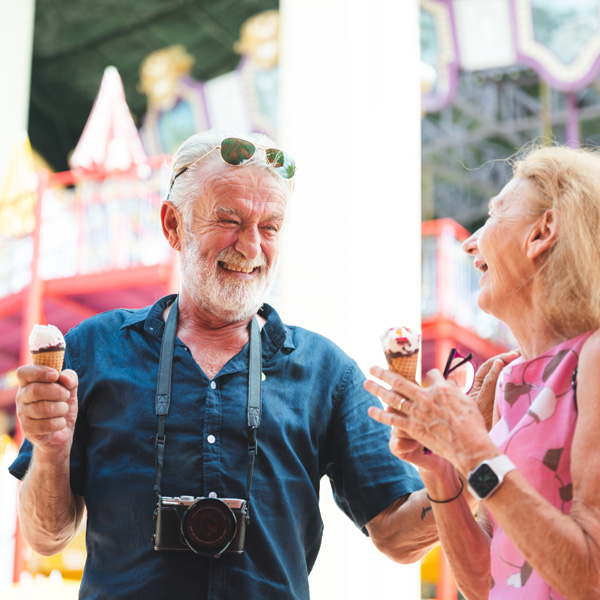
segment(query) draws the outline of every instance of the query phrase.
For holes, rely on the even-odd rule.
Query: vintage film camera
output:
[[[227,499],[186,496],[176,497],[159,496],[154,516],[156,524],[153,545],[155,550],[191,551],[204,556],[215,556],[224,553],[243,553],[248,515],[247,502],[241,499]]]

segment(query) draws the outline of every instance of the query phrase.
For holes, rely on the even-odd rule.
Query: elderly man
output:
[[[67,334],[66,369],[60,374],[46,366],[20,367],[17,412],[26,440],[10,472],[23,480],[20,495],[21,531],[34,550],[45,555],[59,552],[72,538],[87,508],[87,560],[81,588],[81,598],[265,598],[308,599],[308,575],[318,554],[323,528],[318,505],[320,479],[328,475],[339,507],[388,555],[399,562],[413,562],[425,553],[438,536],[423,491],[415,470],[388,453],[389,431],[366,416],[374,399],[363,387],[364,378],[356,364],[329,340],[303,329],[284,325],[273,308],[262,302],[274,274],[295,167],[287,152],[264,145],[262,136],[249,136],[252,141],[206,132],[187,139],[173,158],[169,194],[161,209],[162,228],[170,246],[180,253],[181,287],[178,296],[168,296],[141,310],[115,310],[86,320]]]

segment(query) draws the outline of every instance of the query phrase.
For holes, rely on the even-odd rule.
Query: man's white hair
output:
[[[222,140],[229,137],[240,138],[251,142],[260,147],[277,147],[276,143],[267,136],[259,133],[240,133],[224,130],[214,129],[195,134],[182,143],[172,158],[169,185],[171,192],[169,198],[172,203],[182,214],[184,221],[188,219],[190,203],[202,193],[205,178],[217,162],[222,161],[216,152],[209,153],[220,145]],[[242,167],[274,171],[268,163],[264,152],[258,151],[249,163]],[[288,196],[292,194],[294,186],[293,179],[285,180],[273,175],[284,182],[288,190]],[[176,175],[204,155],[208,155],[192,166],[173,183]]]

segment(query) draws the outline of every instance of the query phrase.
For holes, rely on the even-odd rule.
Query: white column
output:
[[[20,0],[16,1],[0,0],[0,91],[0,133],[0,188],[4,181],[11,152],[19,132],[27,129],[28,118],[34,21],[35,0]]]
[[[281,0],[281,85],[280,144],[295,156],[298,166],[296,190],[291,207],[291,217],[285,237],[275,302],[285,321],[315,330],[334,340],[367,371],[372,364],[385,364],[378,336],[387,327],[402,325],[420,327],[420,98],[418,31],[418,3],[414,0]],[[383,557],[333,504],[326,479],[322,486],[322,507],[326,528],[324,544],[311,579],[313,600],[329,598],[359,599],[420,598],[418,565],[400,566]]]

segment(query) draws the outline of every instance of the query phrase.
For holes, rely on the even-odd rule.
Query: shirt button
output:
[[[217,493],[213,491],[211,491],[208,495],[209,498],[217,498]]]
[[[215,390],[217,386],[215,382],[215,381],[212,381],[210,385],[211,389]]]
[[[212,434],[207,437],[207,441],[211,444],[215,443],[216,439],[214,435],[213,436]]]

